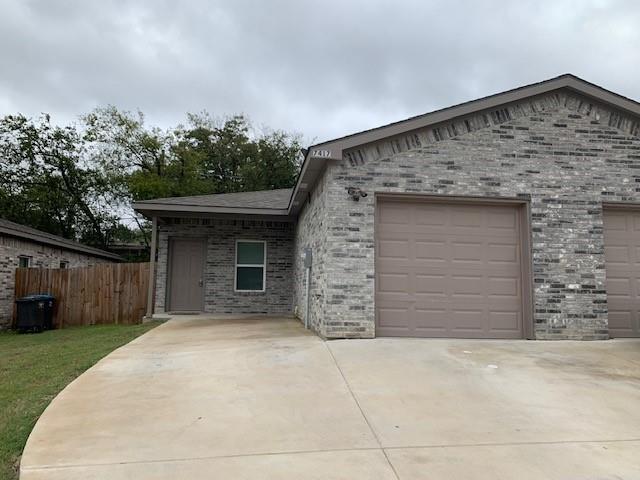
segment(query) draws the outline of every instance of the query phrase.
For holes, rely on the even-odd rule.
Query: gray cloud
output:
[[[308,141],[324,140],[570,72],[627,96],[640,100],[640,1],[571,1],[521,0],[517,2],[467,0],[455,2],[415,0],[378,2],[373,0],[267,1],[102,1],[0,0],[0,114],[49,112],[57,122],[67,122],[99,105],[113,104],[121,108],[144,110],[150,123],[167,126],[183,121],[185,112],[207,110],[216,115],[247,113],[255,124],[302,132]]]

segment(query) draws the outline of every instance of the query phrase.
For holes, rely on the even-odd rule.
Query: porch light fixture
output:
[[[347,192],[350,197],[355,201],[359,201],[360,198],[364,198],[367,197],[367,193],[362,190],[361,189],[356,187],[350,186],[351,187],[346,187]]]

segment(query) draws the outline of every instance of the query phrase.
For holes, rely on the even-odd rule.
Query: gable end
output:
[[[384,139],[344,151],[343,160],[352,168],[387,157],[421,148],[483,129],[494,127],[513,120],[525,117],[534,117],[538,113],[565,108],[579,115],[591,118],[592,122],[618,129],[628,135],[640,137],[640,120],[601,103],[566,89],[535,97],[532,97],[494,109],[481,111],[445,122]]]

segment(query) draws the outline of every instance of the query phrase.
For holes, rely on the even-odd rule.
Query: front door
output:
[[[169,292],[169,311],[202,311],[204,300],[204,272],[206,243],[204,239],[198,238],[189,239],[185,238],[170,239]]]

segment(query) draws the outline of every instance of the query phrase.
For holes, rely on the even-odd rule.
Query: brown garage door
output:
[[[640,210],[606,209],[604,213],[604,230],[607,298],[608,302],[609,333],[611,337],[640,337],[640,322],[639,318],[640,298]]]
[[[445,337],[476,338],[523,338],[523,314],[519,206],[510,204],[444,203],[401,200],[380,197],[376,214],[376,332],[379,336]]]

